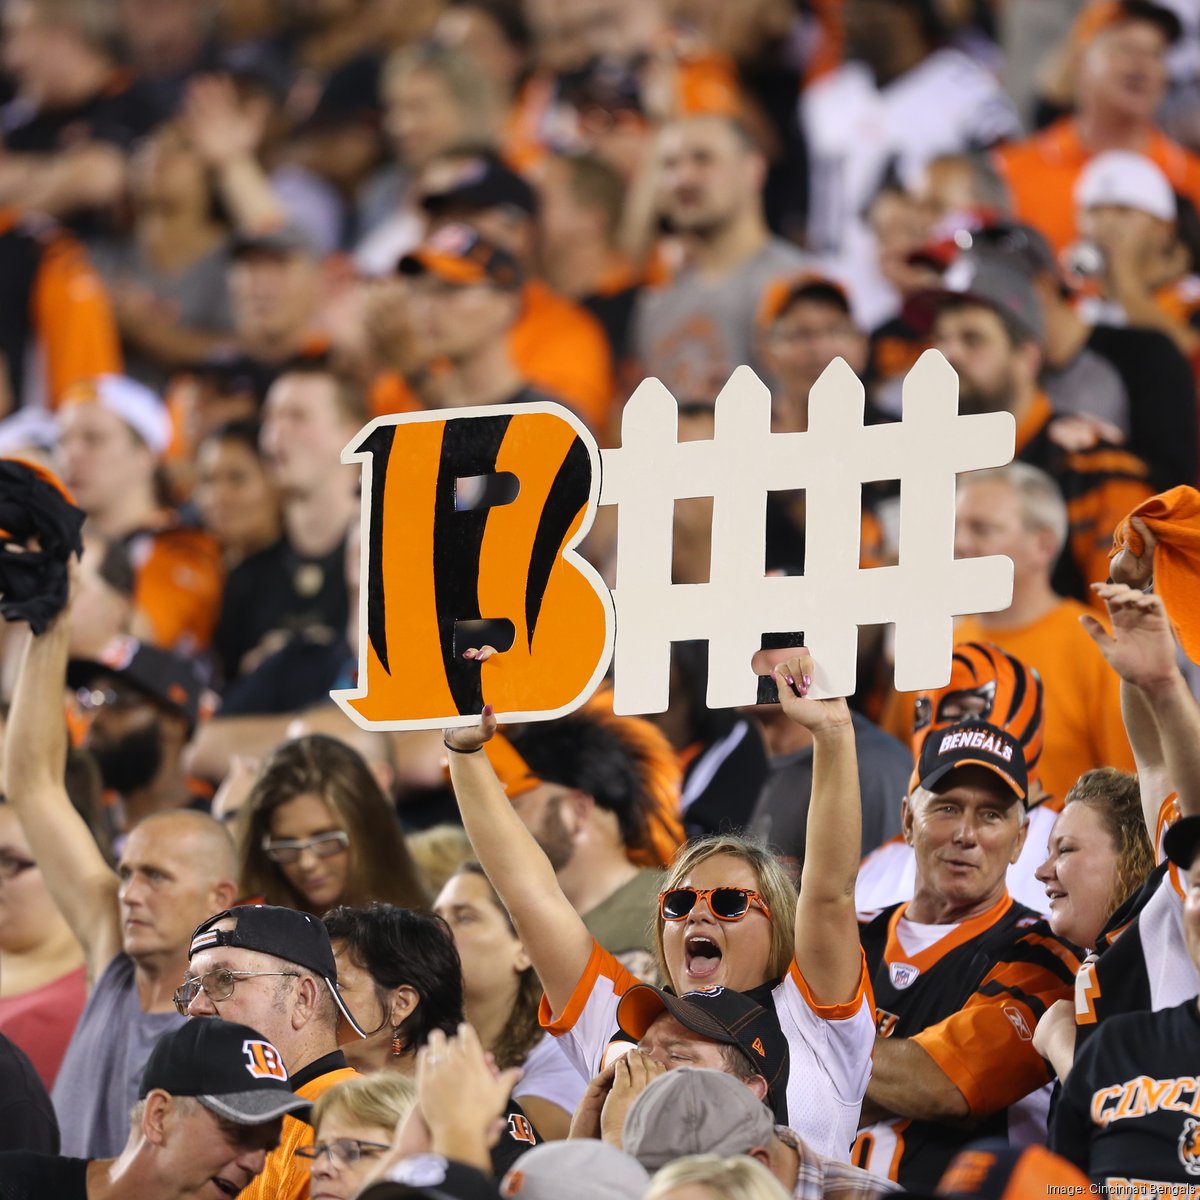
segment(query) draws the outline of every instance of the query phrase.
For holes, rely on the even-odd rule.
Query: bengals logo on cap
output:
[[[271,1078],[285,1082],[289,1077],[278,1050],[271,1043],[261,1040],[245,1040],[243,1044],[243,1051],[246,1057],[246,1068],[249,1074],[256,1079]]]
[[[599,495],[599,454],[577,418],[558,405],[516,404],[461,411],[450,418],[434,412],[377,418],[343,457],[364,464],[363,637],[358,688],[333,695],[358,724],[370,728],[425,728],[472,723],[487,702],[510,719],[547,718],[568,713],[596,687],[611,649],[614,625],[612,597],[594,569],[573,550],[589,527]],[[512,625],[512,644],[488,664],[462,658],[462,650],[480,644],[456,625],[483,621]],[[516,485],[516,493],[486,488],[472,506],[464,481],[482,478]]]

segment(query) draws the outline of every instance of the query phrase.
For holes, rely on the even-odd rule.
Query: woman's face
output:
[[[251,549],[272,539],[278,528],[278,496],[259,457],[243,442],[230,438],[210,438],[201,445],[197,458],[198,475],[194,492],[194,498],[205,526],[222,545],[242,550]]]
[[[1049,840],[1048,856],[1036,871],[1036,876],[1045,887],[1050,907],[1049,922],[1054,933],[1081,947],[1091,949],[1110,914],[1119,861],[1117,847],[1094,809],[1087,804],[1075,802],[1067,805],[1054,824]]]
[[[10,805],[0,803],[0,951],[16,954],[35,949],[53,934],[61,919],[35,863],[15,812]]]
[[[436,899],[434,909],[449,925],[461,958],[466,1001],[516,991],[519,973],[530,965],[521,942],[512,931],[505,915],[499,907],[486,879],[474,873],[465,872],[450,878]]]
[[[314,913],[323,912],[341,902],[346,890],[349,871],[349,847],[337,846],[336,852],[326,857],[319,857],[316,851],[325,847],[304,847],[295,862],[274,864],[286,879],[304,898],[306,906]],[[277,807],[270,815],[269,832],[272,841],[307,841],[321,834],[341,830],[343,826],[327,804],[317,795],[306,793],[297,796]]]
[[[391,1041],[393,1034],[388,1008],[380,999],[379,992],[374,980],[367,970],[354,961],[345,942],[335,941],[332,945],[337,968],[338,989],[343,1000],[361,1028],[369,1032],[369,1037],[360,1038],[352,1029],[344,1017],[340,1017],[338,1040],[349,1064],[364,1072],[375,1070],[384,1044]]]
[[[752,906],[740,921],[717,920],[705,900],[697,903],[683,920],[663,922],[663,948],[670,981],[678,993],[718,986],[744,991],[766,983],[771,949],[771,921],[759,908]],[[734,854],[716,854],[701,863],[676,886],[702,888],[730,887],[759,892],[759,880],[752,866]],[[792,914],[772,914],[776,920],[792,920]]]
[[[329,1147],[332,1152],[323,1153],[311,1163],[311,1200],[347,1200],[356,1195],[378,1163],[379,1158],[384,1151],[374,1146],[358,1146],[358,1162],[348,1163],[340,1152],[344,1149],[339,1143],[347,1140],[362,1143],[373,1143],[386,1149],[391,1143],[393,1130],[380,1126],[358,1122],[349,1116],[335,1113],[324,1118],[316,1131],[315,1140],[317,1144]]]

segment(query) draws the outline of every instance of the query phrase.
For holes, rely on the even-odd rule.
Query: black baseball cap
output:
[[[1164,851],[1168,860],[1183,870],[1190,870],[1200,849],[1200,815],[1184,816],[1172,824],[1168,829],[1164,837]]]
[[[916,768],[910,781],[909,795],[918,787],[933,791],[938,782],[955,769],[970,765],[982,767],[999,777],[1008,789],[1023,801],[1027,801],[1028,781],[1026,762],[1020,741],[994,725],[975,719],[969,719],[931,732],[924,740]]]
[[[518,289],[524,282],[523,273],[515,257],[483,236],[469,224],[451,223],[436,230],[416,248],[397,261],[397,273],[408,276],[431,275],[447,283],[463,286],[486,283],[505,289]]]
[[[465,214],[506,206],[534,217],[538,210],[537,196],[530,184],[520,175],[512,170],[494,153],[481,152],[458,160],[453,154],[447,155],[448,163],[436,165],[428,174],[431,180],[420,201],[425,211],[434,216],[450,213]]]
[[[770,1104],[779,1119],[786,1123],[786,1093],[790,1060],[787,1042],[774,1016],[751,998],[737,991],[719,986],[677,995],[649,984],[639,984],[623,994],[617,1009],[617,1023],[624,1033],[640,1041],[657,1018],[665,1012],[691,1031],[721,1044],[738,1046],[768,1083]]]
[[[197,952],[218,946],[245,949],[270,955],[307,969],[325,981],[341,1012],[359,1037],[367,1036],[345,1003],[338,988],[336,963],[326,926],[314,916],[295,909],[279,906],[254,904],[236,906],[213,915],[196,928],[192,936],[189,949],[189,961]],[[224,919],[236,920],[236,928],[223,930],[214,927]]]
[[[358,1200],[500,1200],[500,1192],[488,1178],[475,1168],[434,1154],[419,1154],[402,1161],[388,1171],[388,1179],[375,1184],[359,1194]]]
[[[74,659],[69,662],[67,672],[68,688],[88,688],[98,677],[106,676],[120,680],[154,700],[181,713],[186,718],[190,731],[199,720],[204,684],[192,660],[174,653],[122,634],[108,642],[95,659]]]
[[[158,1038],[144,1069],[138,1094],[140,1100],[157,1088],[175,1097],[193,1097],[217,1115],[241,1125],[262,1124],[287,1114],[310,1107],[309,1102],[292,1091],[280,1052],[257,1031],[246,1025],[213,1018],[189,1021]]]

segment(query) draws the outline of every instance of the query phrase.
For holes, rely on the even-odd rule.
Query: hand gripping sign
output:
[[[1012,561],[1000,556],[957,561],[953,555],[956,474],[1006,464],[1013,456],[1016,426],[1010,413],[959,415],[956,375],[938,351],[927,351],[904,381],[902,422],[865,426],[863,387],[843,359],[834,360],[811,389],[808,432],[773,434],[768,390],[749,367],[738,367],[717,398],[712,439],[679,442],[676,400],[657,379],[644,380],[624,408],[621,447],[602,452],[576,417],[555,404],[497,406],[377,418],[343,454],[343,461],[363,463],[363,548],[359,687],[332,694],[357,724],[374,729],[423,729],[475,724],[485,702],[504,720],[550,719],[571,712],[592,694],[615,656],[614,710],[620,714],[656,712],[667,708],[671,641],[703,638],[709,643],[709,707],[753,704],[759,687],[750,659],[774,630],[804,630],[806,644],[820,648],[812,696],[848,695],[854,688],[859,624],[895,623],[896,687],[906,691],[944,686],[950,675],[954,615],[1004,609],[1012,599]],[[767,578],[764,569],[766,493],[802,489],[806,492],[805,575]],[[890,479],[901,485],[899,563],[865,570],[859,564],[862,482]],[[710,582],[680,586],[671,580],[674,502],[688,497],[713,497]],[[617,508],[616,590],[611,594],[577,548],[591,526],[597,503]],[[462,658],[462,649],[480,643],[481,624],[510,633],[510,646],[485,664]]]

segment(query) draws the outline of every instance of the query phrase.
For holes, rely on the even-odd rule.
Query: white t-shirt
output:
[[[561,1040],[544,1034],[530,1052],[522,1068],[523,1074],[513,1090],[512,1096],[519,1101],[526,1096],[535,1096],[555,1104],[569,1113],[573,1114],[583,1096],[587,1083],[565,1052]]]
[[[818,1006],[793,959],[789,971],[771,993],[775,1012],[789,1048],[790,1063],[787,1090],[787,1124],[816,1152],[840,1162],[848,1162],[870,1073],[876,1026],[864,955],[857,993],[849,1003],[833,1006]],[[615,1014],[622,995],[641,982],[596,942],[591,959],[563,1012],[554,1019],[544,997],[540,1014],[543,1026],[556,1036],[580,1073],[589,1080],[606,1066],[611,1038],[619,1029]]]
[[[911,188],[923,166],[938,155],[981,149],[1022,133],[1017,113],[997,80],[985,69],[958,50],[944,47],[881,89],[865,64],[850,61],[818,80],[804,92],[801,109],[810,157],[811,184],[808,244],[837,276],[849,284],[858,321],[871,329],[891,317],[899,299],[878,271],[873,237],[865,220],[866,208],[892,172],[904,186]]]

